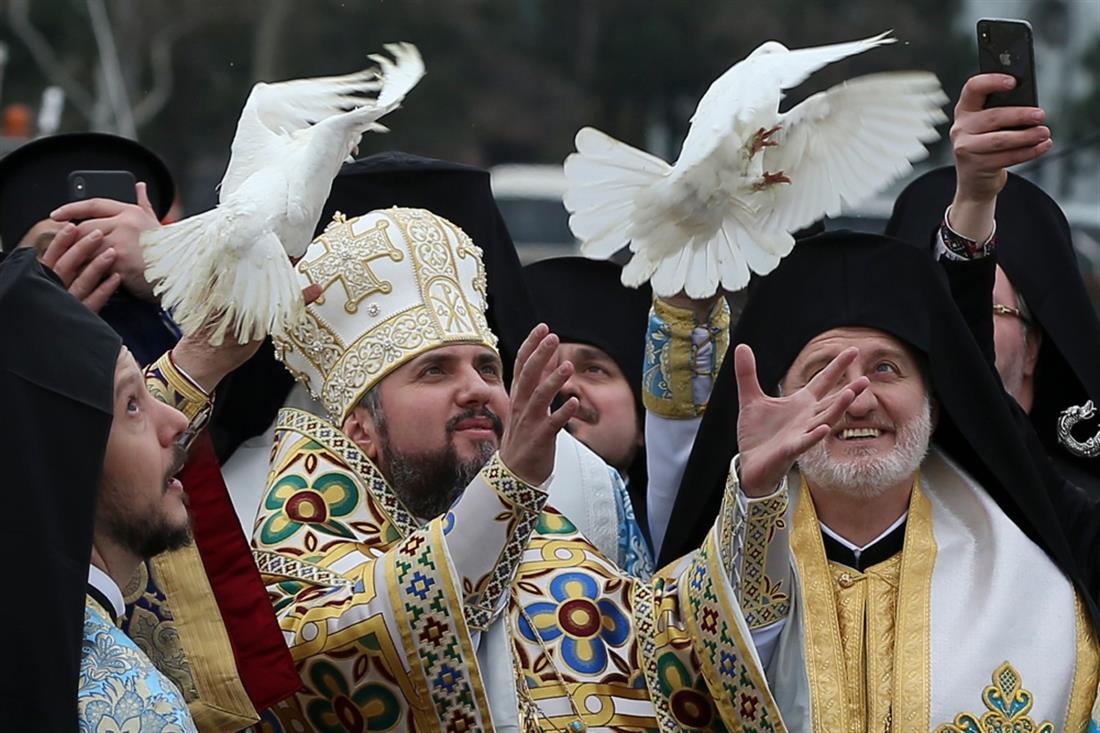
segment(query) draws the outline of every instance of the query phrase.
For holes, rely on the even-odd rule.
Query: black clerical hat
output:
[[[589,344],[606,352],[616,363],[631,385],[640,405],[642,370],[648,314],[652,301],[652,293],[648,284],[636,289],[623,286],[620,279],[622,268],[614,263],[578,257],[562,257],[543,260],[523,267],[523,276],[534,305],[536,317],[547,324],[563,341]]]
[[[0,706],[0,730],[77,730],[77,694],[88,567],[91,555],[94,510],[113,412],[114,375],[121,342],[111,328],[66,291],[54,275],[35,260],[35,251],[29,249],[9,255],[0,265],[0,400],[4,410],[3,428],[0,432],[0,458],[7,489],[4,494],[5,529],[0,535],[0,555],[8,559],[7,576],[12,588],[37,589],[40,596],[32,611],[13,598],[0,605],[0,623],[8,635],[5,649],[11,660],[18,660],[18,671],[4,678],[4,697],[10,704]]]
[[[69,201],[68,174],[77,170],[122,170],[132,172],[136,181],[146,183],[150,201],[159,218],[163,218],[171,207],[175,193],[173,180],[163,161],[149,149],[130,139],[102,133],[69,133],[40,138],[24,144],[0,160],[0,243],[5,251],[10,251],[34,224],[48,217],[53,210]]]
[[[1014,410],[955,305],[938,265],[925,253],[901,241],[884,236],[838,231],[805,240],[769,275],[759,279],[732,334],[731,345],[746,343],[755,351],[759,383],[767,390],[773,390],[806,343],[829,329],[849,326],[875,328],[898,338],[926,358],[940,415],[933,441],[976,479],[1012,520],[1042,548],[1063,571],[1085,589],[1095,615],[1098,584],[1091,570],[1085,571],[1071,550],[1064,523],[1051,498],[1065,491],[1065,482],[1056,474],[1030,431],[1021,431]],[[704,417],[682,481],[661,558],[675,557],[697,546],[715,519],[731,459],[737,452],[736,429],[738,406],[732,356],[727,355]]]
[[[1056,202],[1035,184],[1010,172],[1005,188],[998,197],[995,216],[997,223],[996,260],[1025,302],[1043,334],[1036,374],[1034,403],[1030,418],[1041,440],[1054,453],[1097,476],[1100,472],[1100,459],[1077,459],[1057,443],[1056,421],[1061,412],[1072,405],[1080,405],[1090,399],[1100,405],[1100,319],[1090,301],[1078,265],[1068,222]],[[922,247],[930,244],[955,191],[956,178],[954,167],[944,167],[925,174],[911,183],[898,198],[886,232]]]
[[[652,292],[648,283],[636,289],[621,285],[621,266],[611,262],[591,260],[583,257],[559,257],[540,261],[525,266],[522,273],[538,319],[545,322],[562,341],[589,344],[606,352],[615,362],[631,386],[639,419],[644,415],[642,396],[642,376],[648,315],[652,302]],[[631,498],[634,512],[644,535],[648,538],[649,532],[646,493],[648,480],[645,448],[637,452],[627,471],[627,488]]]

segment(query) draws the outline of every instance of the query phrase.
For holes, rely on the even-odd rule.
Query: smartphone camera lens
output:
[[[86,183],[84,177],[77,177],[73,179],[73,184],[75,192],[78,196],[82,196],[85,192],[86,188]]]

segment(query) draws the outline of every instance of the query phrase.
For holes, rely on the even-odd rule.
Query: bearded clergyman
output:
[[[286,408],[279,416],[268,484],[253,532],[254,552],[305,689],[268,713],[274,730],[581,731],[638,729],[784,731],[737,605],[743,508],[733,493],[701,548],[651,581],[636,580],[620,569],[581,534],[572,520],[546,504],[545,486],[554,464],[554,434],[578,409],[574,398],[550,412],[551,400],[574,371],[571,362],[554,363],[559,339],[540,324],[520,350],[510,397],[505,387],[496,341],[485,320],[486,280],[479,249],[457,226],[425,210],[393,208],[350,218],[337,216],[295,267],[301,282],[320,285],[323,295],[275,347],[283,363],[321,402],[332,420]]]
[[[686,543],[700,529],[719,486],[732,487],[749,503],[741,597],[783,719],[790,730],[982,732],[997,730],[1085,731],[1097,693],[1096,558],[1071,552],[1071,546],[1095,546],[1096,539],[1066,542],[1074,520],[1059,509],[1058,499],[1074,491],[1053,471],[1037,438],[1017,429],[1009,404],[930,257],[895,239],[837,231],[805,241],[752,291],[731,339],[736,346],[718,379],[681,485],[677,520],[665,542]],[[848,403],[839,419],[824,428],[816,412],[828,395]]]

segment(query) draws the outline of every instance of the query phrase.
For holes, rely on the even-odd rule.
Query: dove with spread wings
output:
[[[700,100],[678,158],[673,165],[587,126],[576,133],[576,151],[564,161],[567,189],[564,199],[572,231],[580,241],[582,255],[606,260],[628,244],[633,255],[621,273],[623,284],[636,287],[649,280],[657,295],[686,294],[697,299],[745,287],[752,273],[769,273],[794,246],[792,233],[875,194],[912,169],[911,162],[927,155],[925,145],[939,138],[935,126],[947,120],[941,109],[948,100],[934,74],[923,72],[888,72],[855,78],[812,96],[783,114],[778,111],[784,90],[797,86],[815,71],[839,60],[894,41],[885,33],[863,40],[791,51],[776,41],[767,41],[717,79]]]
[[[219,344],[230,332],[242,343],[281,331],[296,320],[304,302],[289,258],[300,257],[307,249],[336,175],[365,132],[387,130],[377,120],[395,109],[425,73],[417,47],[406,43],[385,45],[394,59],[381,55],[369,56],[378,66],[345,76],[255,84],[245,104],[232,144],[230,161],[220,185],[219,204],[212,210],[142,234],[147,278],[185,334],[200,329],[212,314],[219,314],[218,325],[211,334],[211,343]]]

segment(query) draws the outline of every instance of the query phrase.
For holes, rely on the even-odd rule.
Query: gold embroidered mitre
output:
[[[338,212],[322,234],[315,239],[294,269],[303,289],[314,282],[322,287],[322,297],[304,309],[301,319],[282,336],[274,338],[276,355],[322,404],[339,426],[366,392],[396,367],[431,349],[454,344],[482,344],[496,351],[497,340],[486,320],[487,294],[482,252],[458,226],[424,209],[391,208],[348,219]]]

